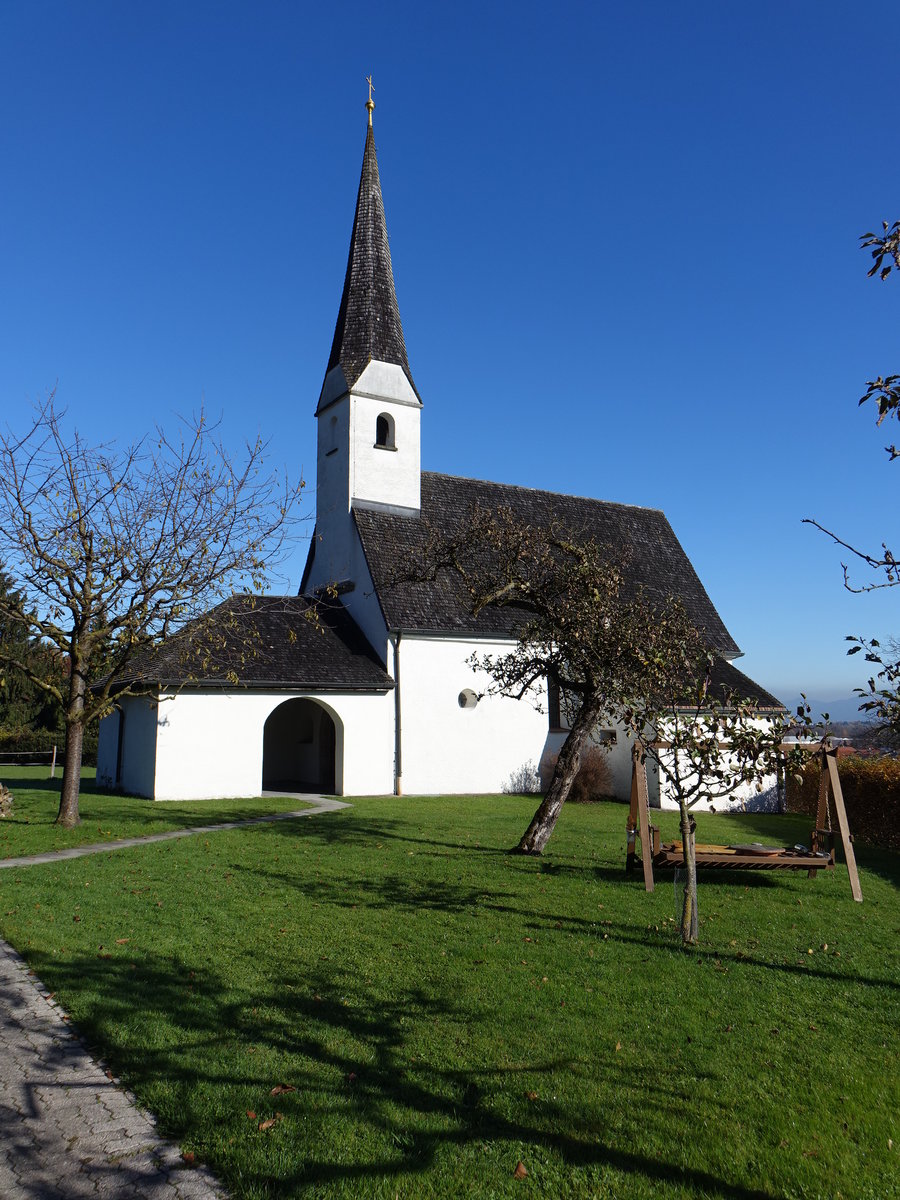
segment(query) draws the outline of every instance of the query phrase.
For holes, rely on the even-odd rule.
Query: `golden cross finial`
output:
[[[372,124],[372,114],[375,108],[375,104],[372,98],[373,86],[372,76],[371,74],[366,77],[369,90],[369,96],[365,107],[368,109],[368,123],[370,127]]]

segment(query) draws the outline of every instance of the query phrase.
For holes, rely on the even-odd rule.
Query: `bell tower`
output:
[[[318,426],[315,577],[318,584],[352,579],[355,533],[350,512],[356,508],[372,508],[414,518],[420,511],[420,416],[422,405],[410,371],[396,296],[372,123],[371,79],[366,140],[346,272],[331,351],[316,413]]]

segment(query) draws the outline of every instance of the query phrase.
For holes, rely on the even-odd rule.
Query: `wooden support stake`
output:
[[[632,779],[632,793],[635,798],[638,816],[637,821],[641,842],[642,864],[646,892],[654,892],[654,886],[652,854],[650,835],[649,801],[645,763],[641,759],[640,753],[636,746],[632,753],[633,764]]]
[[[817,812],[815,823],[811,838],[811,848],[814,853],[818,852],[820,848],[819,841],[819,830],[825,829],[826,825],[828,810],[829,776],[826,764],[826,755],[823,747],[820,757],[820,773]],[[817,870],[813,868],[808,871],[808,878],[812,879],[816,878]]]
[[[54,779],[55,773],[56,762],[57,754],[57,746],[58,745],[54,744],[52,754],[52,759],[50,773],[50,780]]]
[[[841,835],[852,894],[855,901],[859,902],[863,900],[856,862],[849,827],[836,760],[836,753],[830,749],[825,755],[836,815]]]

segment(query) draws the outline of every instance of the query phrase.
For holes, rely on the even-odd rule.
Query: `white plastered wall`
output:
[[[99,723],[96,783],[106,787],[120,786],[129,794],[153,797],[156,766],[157,734],[158,713],[155,700],[143,697],[125,696],[118,701],[117,708]],[[119,759],[120,727],[121,725],[121,765]]]
[[[263,732],[266,718],[285,701],[299,696],[319,703],[335,720],[336,791],[348,794],[389,794],[393,783],[393,698],[391,693],[341,694],[319,695],[307,692],[228,692],[196,690],[162,698],[154,710],[145,700],[141,718],[130,725],[130,713],[126,715],[122,786],[131,793],[166,800],[259,796],[262,783]],[[156,767],[148,780],[147,769],[151,759]]]
[[[548,722],[545,691],[540,691],[541,712],[530,701],[485,696],[472,708],[460,708],[458,695],[466,689],[483,693],[489,681],[485,673],[476,671],[465,661],[476,650],[479,654],[507,652],[514,643],[506,641],[479,641],[403,634],[399,646],[402,746],[402,789],[404,794],[499,793],[515,771],[527,762],[539,764],[547,741]]]
[[[334,565],[326,555],[323,541],[316,546],[316,556],[306,586],[308,592],[312,592],[339,579],[349,579],[353,581],[353,589],[340,594],[340,601],[361,630],[383,664],[387,664],[387,631],[383,615],[364,553],[351,516],[347,514],[345,518],[346,546],[345,561],[349,564],[340,576],[330,573]]]
[[[740,811],[756,811],[773,812],[781,810],[781,800],[776,775],[766,775],[757,782],[748,782],[737,785],[727,796],[711,801],[700,801],[693,807],[697,811],[735,812]],[[678,803],[670,783],[666,780],[664,771],[659,774],[659,806],[663,809],[678,809]],[[750,722],[754,727],[763,728],[772,723],[763,718]],[[723,765],[727,767],[729,756],[726,750],[721,755]]]
[[[623,801],[630,800],[632,768],[632,741],[626,736],[624,728],[611,721],[605,721],[600,723],[592,738],[591,744],[603,752],[610,775],[610,796]],[[551,731],[541,771],[542,779],[545,787],[549,784],[553,756],[557,755],[568,733],[568,728]],[[658,806],[658,790],[654,764],[648,762],[647,766],[649,798],[651,806]]]
[[[398,403],[379,394],[360,394],[367,380],[376,369],[386,370],[385,364],[371,363],[351,393],[350,424],[350,465],[349,482],[351,504],[371,503],[418,513],[421,505],[420,405],[407,382],[410,399]],[[377,417],[384,414],[393,422],[394,450],[375,446]]]

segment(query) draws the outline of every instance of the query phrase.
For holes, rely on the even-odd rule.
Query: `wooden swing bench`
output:
[[[695,856],[698,869],[781,869],[834,870],[833,834],[828,830],[814,830],[811,839],[814,845],[828,845],[828,851],[811,850],[763,845],[759,843],[728,845],[695,844]],[[683,843],[679,841],[660,844],[660,830],[651,824],[652,864],[658,868],[678,868],[684,865]]]
[[[816,826],[811,832],[811,848],[767,846],[757,843],[726,845],[695,844],[696,869],[735,870],[806,870],[809,878],[814,878],[818,870],[835,870],[834,835],[828,826],[831,805],[835,811],[854,899],[861,903],[862,895],[838,772],[835,753],[829,742],[813,744],[808,748],[821,755],[821,768]],[[627,826],[626,872],[633,872],[639,861],[642,866],[646,891],[654,891],[653,869],[684,868],[685,860],[682,841],[661,843],[659,829],[651,823],[646,771],[646,766],[635,747],[632,754],[631,798]],[[786,743],[784,749],[797,749],[794,743]],[[640,856],[636,851],[640,839]]]

